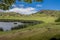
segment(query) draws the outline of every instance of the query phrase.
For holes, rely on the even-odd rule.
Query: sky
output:
[[[16,12],[22,14],[30,14],[35,13],[41,10],[60,10],[60,0],[43,0],[43,2],[36,2],[32,1],[34,2],[30,4],[25,2],[20,2],[17,0],[16,1],[14,4],[13,3],[9,10],[5,10],[5,12]],[[4,10],[0,10],[1,11],[2,11]]]
[[[41,5],[43,5],[42,7],[43,11],[45,9],[48,10],[46,9],[51,10],[60,10],[60,0],[44,0],[43,4]]]

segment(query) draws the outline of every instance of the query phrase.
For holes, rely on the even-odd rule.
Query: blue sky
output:
[[[42,8],[43,9],[55,10],[60,10],[60,0],[44,0],[43,4],[41,5],[43,5]]]
[[[6,10],[6,12],[16,12],[22,14],[30,14],[35,13],[41,10],[60,10],[60,0],[43,0],[43,2],[34,2],[30,4],[25,2],[20,2],[17,0],[15,0],[17,1],[13,4],[9,10]],[[0,11],[1,11],[1,10],[0,9]]]
[[[34,2],[32,3],[20,2],[17,0],[16,1],[14,4],[13,3],[10,9],[5,11],[8,12],[16,12],[22,14],[30,14],[35,13],[41,10],[42,4],[42,2]]]
[[[17,2],[13,4],[20,8],[23,7],[23,8],[32,7],[37,9],[35,10],[40,10],[42,6],[42,2],[34,2],[32,3],[20,2],[17,0],[15,1]],[[14,7],[15,6],[11,7],[14,8]],[[22,6],[23,5],[25,6]]]
[[[17,7],[21,7],[18,5],[25,5],[23,6],[24,8],[28,7],[32,7],[37,9],[38,10],[44,9],[43,10],[45,9],[54,10],[60,10],[60,0],[43,0],[43,2],[34,2],[30,4],[29,3],[21,2],[20,2],[17,0],[15,4]],[[39,6],[40,4],[40,7],[37,7]],[[37,5],[37,6],[36,6],[36,5]]]

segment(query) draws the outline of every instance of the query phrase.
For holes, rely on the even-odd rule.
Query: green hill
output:
[[[8,19],[21,20],[32,20],[43,21],[44,23],[31,26],[29,25],[28,27],[21,29],[15,30],[4,32],[0,31],[0,40],[50,40],[55,39],[56,40],[60,40],[60,22],[55,22],[55,20],[59,17],[60,13],[59,15],[60,11],[48,10],[42,10],[44,11],[40,11],[34,14],[28,15],[24,15],[13,13],[15,14],[11,13],[11,14],[15,15],[13,14],[18,15],[20,16],[11,16],[10,13],[8,13],[5,15],[10,14],[8,16],[4,16],[4,13],[3,16],[0,16],[0,19]]]

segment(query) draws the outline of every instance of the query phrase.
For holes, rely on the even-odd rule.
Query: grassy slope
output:
[[[5,19],[13,19],[26,20],[41,20],[45,22],[46,23],[40,24],[39,24],[32,26],[27,27],[27,28],[16,30],[4,32],[0,32],[0,40],[49,40],[50,38],[55,36],[56,35],[60,35],[60,25],[55,25],[58,24],[53,21],[55,21],[57,17],[48,16],[44,14],[35,14],[37,15],[33,14],[35,15],[25,16],[18,16],[12,17],[14,16],[7,16],[9,17],[5,16],[5,17],[0,16],[0,19],[4,18]],[[43,16],[40,16],[41,15]]]
[[[50,38],[55,36],[56,35],[60,35],[60,25],[57,25],[53,24],[55,25],[48,23],[50,24],[45,23],[43,24],[39,24],[34,26],[30,26],[30,27],[18,30],[11,31],[7,32],[1,32],[0,34],[2,33],[4,34],[0,35],[0,38],[0,39],[5,40],[49,40]]]
[[[38,13],[29,15],[23,15],[12,13],[3,13],[1,17],[0,15],[0,19],[10,19],[23,20],[36,20],[40,21],[41,20],[47,23],[49,22],[53,22],[56,18],[57,17],[52,17],[46,14],[42,14]],[[1,12],[0,14],[1,16]]]

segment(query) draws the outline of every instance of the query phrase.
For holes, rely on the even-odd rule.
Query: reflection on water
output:
[[[38,24],[45,23],[43,21],[39,21],[31,20],[23,20],[25,21],[21,20],[20,21],[18,20],[11,20],[13,21],[9,20],[0,20],[0,31],[7,31],[12,30],[16,29],[14,30],[18,29],[25,28],[29,26],[32,26]],[[17,22],[16,23],[16,21],[17,21]]]
[[[19,25],[23,25],[23,23],[19,22],[0,22],[0,29],[3,29],[3,31],[11,30],[12,27],[15,27]]]

